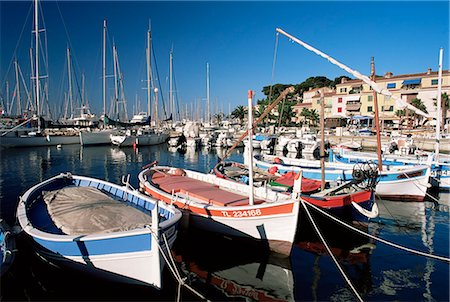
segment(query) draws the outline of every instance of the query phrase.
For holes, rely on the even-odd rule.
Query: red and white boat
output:
[[[141,190],[146,193],[169,204],[173,204],[189,215],[192,225],[202,229],[232,236],[251,238],[267,242],[272,251],[286,255],[290,254],[297,227],[299,212],[299,198],[294,198],[294,194],[280,194],[263,187],[253,188],[254,199],[250,198],[252,186],[221,178],[211,174],[207,174],[183,169],[160,166],[145,168],[138,176]]]
[[[367,169],[365,175],[367,175],[367,179],[363,179],[348,181],[324,190],[320,191],[321,185],[321,181],[302,177],[301,184],[301,196],[303,200],[322,208],[342,220],[351,222],[355,221],[366,222],[370,219],[378,216],[378,208],[375,202],[374,188],[377,182],[377,174],[376,167],[367,165]],[[253,166],[254,170],[254,186],[263,186],[280,193],[287,192],[291,192],[298,174],[291,171],[282,175],[277,173],[275,168],[271,173]],[[245,164],[234,162],[224,162],[218,164],[213,170],[216,176],[237,182],[247,183],[249,173],[248,168]]]

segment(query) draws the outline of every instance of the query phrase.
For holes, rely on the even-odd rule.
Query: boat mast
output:
[[[321,105],[320,120],[321,137],[320,148],[320,156],[321,176],[321,190],[323,191],[325,188],[325,163],[324,159],[325,155],[324,140],[325,139],[324,134],[325,123],[324,122],[324,106],[325,108],[324,99],[324,95],[323,90],[320,90],[320,101]]]
[[[70,110],[70,117],[73,118],[73,99],[72,86],[71,69],[70,50],[71,49],[67,48],[67,55],[68,73],[68,79],[69,89],[69,93],[68,98],[69,96]],[[67,117],[67,111],[65,117],[66,119]]]
[[[441,46],[439,54],[439,59],[438,80],[438,88],[437,103],[437,107],[436,128],[436,133],[435,154],[435,161],[437,165],[439,161],[440,136],[441,118],[442,116],[441,111],[442,111],[441,107],[442,97],[442,69],[443,53],[443,49]]]
[[[40,96],[39,89],[40,91],[39,78],[39,26],[38,17],[39,19],[38,10],[38,0],[35,0],[35,76],[36,86],[35,84],[36,92],[35,90],[36,98],[37,115],[38,119],[38,132],[42,131],[41,130],[40,109]]]
[[[114,70],[114,74],[115,100],[115,112],[117,115],[117,120],[119,120],[118,97],[119,99],[118,92],[118,81],[117,76],[118,78],[117,71],[117,54],[115,44],[113,46],[113,56]]]
[[[375,89],[373,91],[373,100],[375,109],[374,114],[375,123],[376,129],[377,151],[378,163],[378,168],[379,172],[381,172],[383,168],[382,167],[381,144],[380,128],[379,123],[379,113],[377,97],[377,93]],[[375,68],[374,57],[372,57],[371,62],[371,79],[375,84],[376,77],[375,72]]]
[[[249,180],[249,205],[253,205],[254,203],[253,186],[253,148],[252,143],[253,127],[252,100],[253,94],[252,90],[248,90],[248,154],[249,162],[248,160]]]
[[[173,81],[172,76],[173,70],[173,47],[170,52],[169,71],[169,101],[171,109],[171,112],[173,120],[173,121],[177,120],[175,118],[175,108],[173,96]]]
[[[15,67],[16,85],[16,92],[15,90],[17,97],[17,109],[16,111],[18,115],[21,115],[22,113],[21,102],[20,91],[19,72],[18,64],[17,59],[14,62]],[[10,92],[7,92],[7,96],[8,94]],[[8,89],[9,91],[9,88],[7,84]],[[9,103],[9,102],[10,101],[6,102]]]
[[[106,119],[106,23],[106,19],[104,19],[103,28],[103,56],[102,61],[103,66],[102,68],[103,76],[102,74],[103,88],[103,114],[104,122]]]
[[[210,125],[210,87],[209,70],[209,64],[207,61],[206,65],[207,73],[207,79],[206,77],[207,83],[207,105],[206,109],[207,111],[206,116],[206,120]],[[250,98],[250,93],[249,96]]]
[[[151,28],[149,23],[149,29],[147,33],[147,48],[146,52],[147,60],[147,111],[149,118],[151,115]]]

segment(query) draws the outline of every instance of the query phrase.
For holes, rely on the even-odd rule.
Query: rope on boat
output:
[[[160,251],[166,263],[175,279],[178,281],[178,286],[177,301],[181,301],[181,286],[185,287],[201,299],[206,301],[210,301],[200,293],[185,282],[186,278],[182,278],[176,266],[173,256],[170,252],[170,247],[167,241],[166,234],[161,234],[168,252],[167,255],[162,248],[159,242],[158,237],[152,230],[151,232],[152,236],[154,236],[156,240],[158,248]]]
[[[378,241],[390,246],[406,251],[411,253],[446,262],[450,263],[450,258],[423,252],[406,247],[402,246],[386,240],[372,235],[362,231],[338,219],[316,206],[310,203],[306,203],[307,205],[312,207],[316,210],[322,214],[344,226],[360,234]]]
[[[325,247],[326,247],[327,251],[335,263],[337,267],[342,275],[344,279],[352,290],[355,295],[358,299],[359,301],[363,301],[362,297],[359,294],[349,278],[348,277],[342,268],[332,252],[325,239],[321,233],[313,218],[305,204],[305,201],[301,200],[301,203],[307,214],[316,232],[320,238]]]

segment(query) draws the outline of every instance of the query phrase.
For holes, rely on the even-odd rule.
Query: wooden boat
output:
[[[283,191],[285,192],[292,188],[294,181],[294,175],[282,175],[278,173],[270,173],[264,170],[255,168],[254,173],[254,186],[267,186],[276,191]],[[248,167],[244,164],[236,162],[221,162],[213,168],[213,172],[217,177],[248,184]],[[316,192],[320,189],[321,185],[320,181],[308,179],[303,177],[301,183],[301,192],[307,194]]]
[[[431,165],[431,177],[430,182],[433,187],[437,187],[441,190],[450,190],[450,159],[440,154],[438,163],[435,160],[435,153],[421,153],[423,154],[411,155],[383,154],[382,157],[382,164],[386,166],[417,165]],[[358,163],[362,163],[370,161],[377,162],[378,160],[376,154],[368,152],[360,152],[338,149],[332,156],[333,161],[343,163],[349,163],[353,164]]]
[[[141,194],[127,185],[121,186],[98,179],[64,173],[37,184],[29,189],[21,196],[17,211],[17,215],[20,226],[30,238],[37,254],[49,262],[71,267],[116,281],[138,284],[151,285],[157,288],[161,288],[161,272],[165,264],[161,259],[160,246],[165,254],[176,238],[177,232],[176,228],[182,213],[173,207]],[[165,245],[162,237],[166,237],[169,247]]]
[[[389,170],[385,169],[379,174],[380,179],[375,188],[376,193],[379,197],[391,200],[396,200],[423,201],[429,187],[430,167],[425,165],[417,165],[413,166],[399,166],[393,167]],[[279,173],[286,173],[292,171],[297,173],[301,170],[304,177],[312,179],[321,179],[320,163],[317,161],[301,159],[296,159],[285,157],[268,155],[254,156],[255,165],[260,168],[266,170],[276,168]],[[353,170],[354,164],[349,164],[326,162],[325,167],[325,180],[341,182],[353,179]]]
[[[0,269],[1,267],[0,274],[1,277],[8,270],[12,263],[15,257],[15,240],[12,235],[12,231],[10,227],[6,223],[3,219],[0,219]]]
[[[370,173],[364,173],[372,179],[362,179],[347,181],[342,184],[320,191],[321,185],[321,180],[314,180],[302,177],[301,186],[302,199],[308,202],[325,209],[335,216],[346,221],[359,221],[367,222],[368,219],[377,217],[378,213],[378,208],[374,202],[375,198],[374,190],[377,180],[377,172],[375,166]],[[259,186],[266,187],[278,192],[292,192],[294,184],[295,178],[297,174],[291,171],[281,175],[277,173],[271,173],[255,167],[254,185]],[[216,166],[213,171],[219,177],[239,182],[246,182],[248,178],[248,168],[243,164],[232,162],[225,162]]]
[[[190,214],[192,224],[203,229],[232,236],[251,238],[261,241],[267,242],[272,250],[281,254],[289,256],[296,231],[299,211],[299,200],[287,194],[278,194],[262,187],[253,189],[255,199],[252,205],[249,196],[250,186],[218,177],[214,175],[176,168],[160,166],[146,167],[138,176],[141,190],[147,194],[174,205]]]

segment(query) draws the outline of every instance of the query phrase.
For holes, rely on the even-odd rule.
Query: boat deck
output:
[[[206,203],[217,206],[244,206],[249,205],[249,200],[248,196],[237,194],[220,188],[216,185],[208,183],[185,176],[174,175],[159,173],[155,173],[152,177],[152,182],[157,185],[162,190],[168,193],[172,194],[172,192],[185,195]],[[255,199],[253,204],[260,204],[264,202],[263,200]]]

